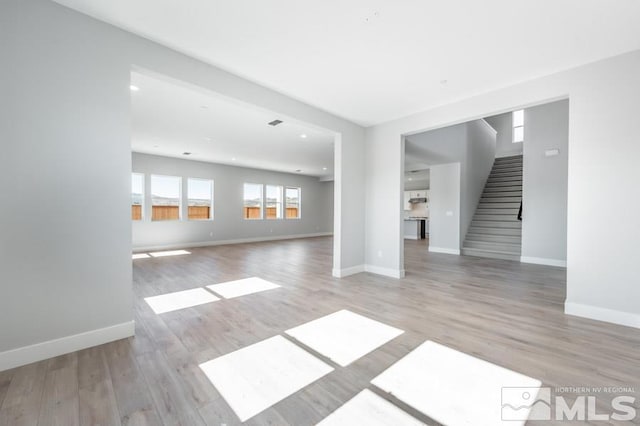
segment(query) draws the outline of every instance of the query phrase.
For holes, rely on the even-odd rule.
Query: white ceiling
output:
[[[329,132],[312,127],[257,108],[189,87],[133,72],[131,82],[140,90],[131,92],[132,104],[132,151],[137,152],[195,160],[293,173],[298,173],[329,179],[333,174],[334,135]],[[274,119],[282,119],[283,123],[275,127],[267,125]],[[183,152],[191,152],[186,157]]]
[[[371,125],[508,85],[640,48],[640,1],[636,0],[356,0],[272,0],[268,1],[248,0],[54,0],[60,3],[146,37],[325,110],[364,125]]]

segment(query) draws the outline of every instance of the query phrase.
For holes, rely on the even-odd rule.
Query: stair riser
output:
[[[518,197],[520,200],[522,197],[522,193],[521,189],[516,191],[488,192],[483,192],[482,197],[482,199],[488,198],[492,198],[513,197]]]
[[[494,164],[492,167],[493,170],[513,169],[517,169],[518,168],[522,169],[524,164],[520,163],[504,163],[502,164]]]
[[[506,203],[513,204],[517,204],[519,208],[522,197],[518,196],[511,197],[507,196],[505,197],[489,197],[480,199],[480,203],[481,205],[485,204],[489,206],[496,204],[502,204]]]
[[[498,228],[476,227],[470,227],[468,232],[475,235],[498,236],[505,236],[521,238],[521,228]]]
[[[505,172],[503,171],[495,171],[497,172],[490,173],[490,177],[507,177],[518,176],[522,176],[522,172],[520,171]]]
[[[500,201],[492,202],[482,202],[482,200],[478,206],[478,210],[491,209],[514,209],[518,210],[520,206],[520,202],[498,202]],[[501,199],[496,199],[499,200]]]
[[[522,166],[522,160],[517,160],[501,161],[497,161],[497,160],[493,162],[494,167],[495,166],[499,166],[514,165]]]
[[[517,213],[515,214],[504,215],[496,214],[491,214],[485,215],[477,214],[473,216],[473,221],[485,221],[508,222],[516,222],[520,223],[517,218]]]
[[[522,168],[510,168],[508,169],[492,169],[490,173],[490,176],[501,177],[501,176],[517,174],[522,176],[523,172]]]
[[[521,244],[521,237],[519,236],[495,235],[468,233],[465,241],[491,242],[500,243],[514,244],[520,246]]]
[[[502,187],[517,186],[521,187],[522,185],[522,181],[520,180],[515,180],[511,181],[505,181],[491,182],[487,182],[485,189],[491,188]]]
[[[488,184],[506,182],[518,182],[514,184],[521,184],[522,182],[522,177],[520,176],[515,176],[511,177],[500,177],[496,178],[492,177],[489,178],[486,183]]]
[[[523,159],[523,155],[515,155],[511,156],[501,157],[495,158],[494,162],[499,162],[518,161],[522,161]]]
[[[471,227],[486,228],[509,228],[521,230],[522,221],[516,221],[510,222],[491,221],[483,220],[478,220],[474,219],[471,223]]]
[[[481,251],[472,249],[466,249],[462,248],[461,254],[469,256],[498,259],[506,260],[519,261],[520,259],[520,255],[508,255],[496,253],[486,252]]]
[[[519,211],[519,207],[515,208],[499,208],[495,209],[485,208],[478,208],[475,213],[475,215],[485,216],[489,215],[512,216],[517,216]]]
[[[495,251],[506,252],[516,255],[514,254],[520,255],[520,245],[504,243],[486,242],[472,241],[466,240],[464,243],[464,248],[476,248],[486,250]]]
[[[522,186],[520,185],[518,186],[503,186],[489,187],[485,187],[485,193],[489,193],[504,192],[522,191]]]

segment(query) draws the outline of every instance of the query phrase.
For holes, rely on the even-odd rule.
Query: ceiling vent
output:
[[[192,154],[191,152],[183,152],[183,155],[188,156]]]
[[[268,123],[271,126],[276,126],[282,123],[284,121],[280,120],[276,120],[278,119],[274,120]]]

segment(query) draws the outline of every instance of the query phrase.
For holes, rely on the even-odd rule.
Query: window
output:
[[[187,188],[188,220],[209,220],[213,219],[213,180],[193,178],[189,178]]]
[[[131,196],[132,194],[131,210],[132,220],[142,220],[144,212],[144,174],[136,173],[132,173],[132,182]]]
[[[300,196],[301,188],[286,187],[286,218],[289,219],[300,218],[301,216],[300,206],[301,206],[300,200]]]
[[[283,188],[282,186],[266,185],[266,208],[265,217],[268,219],[282,219],[282,208]]]
[[[524,138],[524,110],[519,110],[512,113],[513,127],[513,143],[518,143],[523,142]]]
[[[263,191],[263,185],[260,184],[244,183],[244,209],[243,215],[244,219],[262,219]]]
[[[179,220],[181,216],[180,212],[181,202],[181,177],[153,175],[151,177],[152,218],[153,221],[174,220]]]

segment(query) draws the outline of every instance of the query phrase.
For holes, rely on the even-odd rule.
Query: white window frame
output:
[[[198,221],[213,221],[215,213],[214,208],[214,198],[215,192],[214,188],[215,182],[213,179],[192,177],[187,177],[187,191],[186,198],[187,214],[187,220]],[[210,207],[209,218],[205,219],[191,219],[189,216],[189,203],[190,199],[189,188],[189,182],[193,180],[196,181],[205,181],[211,183],[211,188],[209,202],[210,200]]]
[[[252,221],[259,220],[264,220],[264,205],[265,189],[263,184],[254,183],[250,182],[243,182],[243,204],[242,208],[243,212],[243,219]],[[260,201],[260,217],[256,218],[251,218],[245,217],[244,211],[245,207],[245,185],[254,185],[260,188],[261,192]]]
[[[283,185],[269,184],[264,184],[264,212],[265,210],[264,216],[266,220],[281,220],[285,215],[284,211],[285,197],[285,190]],[[278,188],[280,195],[280,203],[276,202],[276,218],[269,218],[267,215],[268,202],[267,199],[267,187],[273,187]],[[277,204],[281,204],[279,210]]]
[[[162,222],[183,221],[183,212],[182,214],[183,206],[183,191],[182,187],[183,183],[183,178],[180,176],[168,175],[154,174],[150,174],[150,188],[151,210],[151,215],[150,220],[153,222]],[[166,220],[153,220],[153,206],[154,208],[153,199],[153,177],[159,177],[178,178],[178,184],[179,192],[178,199],[179,203],[178,208],[178,219]]]
[[[286,186],[284,192],[284,210],[283,214],[286,220],[298,220],[302,218],[302,202],[301,187],[290,186]],[[291,218],[287,217],[286,209],[288,208],[287,203],[286,189],[294,189],[298,191],[298,216],[294,218]]]
[[[524,127],[525,123],[524,118],[524,109],[520,110],[517,110],[512,112],[512,143],[523,143],[524,141]],[[522,123],[520,124],[516,124],[515,121],[515,116],[518,112],[522,114]],[[516,129],[522,129],[522,139],[520,140],[516,140]]]
[[[132,177],[132,186],[133,184],[133,180],[134,176],[140,176],[142,181],[141,205],[141,219],[137,220],[132,219],[133,222],[137,222],[144,221],[145,219],[145,174],[143,173],[133,172],[131,173]],[[133,196],[133,187],[132,189],[132,198]],[[132,206],[134,205],[132,199]]]

